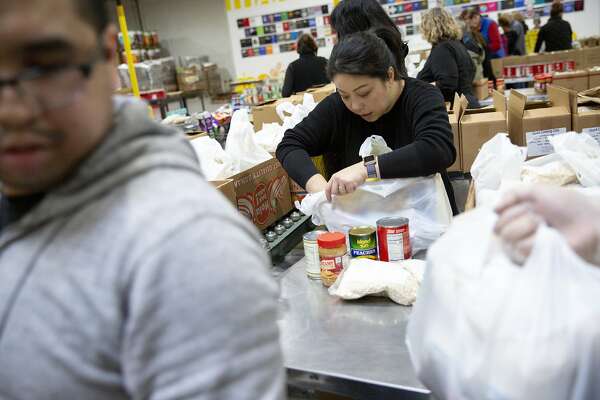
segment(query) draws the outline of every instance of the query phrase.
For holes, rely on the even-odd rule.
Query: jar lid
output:
[[[345,234],[338,232],[333,232],[329,233],[325,233],[321,235],[317,239],[319,247],[329,249],[333,249],[339,247],[346,244],[346,239]]]

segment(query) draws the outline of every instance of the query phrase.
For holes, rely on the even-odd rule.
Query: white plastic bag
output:
[[[272,154],[276,152],[277,147],[282,140],[284,136],[284,131],[281,125],[277,123],[266,123],[262,125],[262,130],[258,131],[255,135],[255,140],[258,145],[266,151]]]
[[[545,227],[538,230],[532,253],[522,268],[514,265],[502,250],[502,246],[491,232],[497,217],[490,209],[481,208],[456,218],[450,229],[429,251],[424,279],[408,326],[407,341],[413,365],[419,378],[433,393],[436,398],[475,400],[495,399],[510,400],[516,399],[572,400],[600,398],[600,301],[600,268],[588,264],[573,253],[562,236],[555,230]]]
[[[364,141],[359,150],[359,155],[363,158],[370,155],[379,156],[387,153],[392,151],[392,149],[388,147],[383,137],[376,135],[372,135]]]
[[[561,156],[571,167],[575,172],[580,183],[585,187],[600,186],[600,144],[587,133],[578,134],[574,132],[567,133],[549,138],[550,142],[554,148],[555,152]]]
[[[417,293],[424,274],[425,261],[413,259],[400,262],[383,262],[367,259],[352,259],[347,267],[329,289],[330,294],[346,300],[358,299],[368,295],[384,296],[401,305],[412,305],[416,299]]]
[[[490,199],[492,202],[503,181],[520,181],[521,171],[524,162],[526,158],[526,154],[524,150],[511,143],[507,135],[503,133],[499,133],[483,145],[474,162],[471,168],[471,174],[475,183],[476,191],[476,203],[481,206],[484,200]]]
[[[256,143],[254,129],[252,125],[249,121],[247,110],[237,110],[233,115],[226,143],[225,150],[231,158],[233,162],[233,171],[232,175],[242,172],[272,158],[270,154]]]
[[[233,161],[230,156],[226,153],[218,142],[214,139],[205,136],[194,139],[190,142],[198,157],[200,162],[202,172],[207,180],[218,180],[225,179],[233,175]]]
[[[362,185],[352,194],[341,196],[334,196],[332,202],[328,202],[323,192],[308,195],[301,203],[296,205],[304,214],[312,216],[312,221],[317,225],[326,225],[329,230],[347,232],[353,227],[360,226],[375,226],[378,219],[386,217],[405,217],[409,219],[409,226],[411,245],[414,253],[426,249],[438,238],[444,233],[452,218],[452,213],[448,198],[440,174],[429,177],[401,179],[391,179],[374,182],[368,182]]]
[[[282,102],[276,106],[276,113],[283,122],[282,126],[284,132],[289,129],[293,128],[303,120],[317,105],[311,93],[304,93],[302,104],[295,105],[290,102]]]

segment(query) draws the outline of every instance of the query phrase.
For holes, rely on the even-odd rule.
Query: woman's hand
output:
[[[568,189],[540,186],[518,189],[506,195],[495,210],[499,215],[495,230],[510,250],[513,261],[522,262],[530,255],[534,242],[535,234],[540,223],[544,222],[562,233],[569,244],[576,253],[588,262],[600,266],[600,207],[597,202],[583,195]]]
[[[338,172],[331,177],[325,189],[325,193],[328,200],[331,201],[333,195],[344,195],[352,193],[362,184],[368,179],[368,173],[362,161]]]

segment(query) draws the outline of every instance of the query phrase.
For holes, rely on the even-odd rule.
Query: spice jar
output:
[[[345,234],[338,232],[332,232],[320,235],[317,240],[319,248],[320,269],[321,279],[324,286],[329,287],[335,282],[342,271],[348,264],[348,253]]]

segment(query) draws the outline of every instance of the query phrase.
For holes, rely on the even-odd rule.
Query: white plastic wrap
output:
[[[416,299],[417,293],[423,278],[425,261],[412,259],[400,262],[383,262],[367,259],[352,259],[347,267],[329,289],[330,294],[346,300],[358,299],[367,296],[384,296],[401,305],[412,305]]]
[[[363,158],[370,155],[379,156],[387,153],[392,151],[392,149],[388,147],[383,137],[376,135],[372,135],[364,141],[359,150],[359,155]]]
[[[575,172],[580,183],[585,187],[591,187],[600,186],[600,144],[587,133],[578,134],[573,132],[569,132],[563,135],[560,135],[549,138],[550,142],[556,151],[571,167]]]
[[[277,147],[282,140],[285,132],[282,126],[277,123],[266,123],[262,125],[262,129],[255,134],[255,140],[258,145],[266,151],[272,154],[276,151]]]
[[[194,139],[190,142],[196,153],[199,159],[202,171],[207,180],[220,180],[228,178],[234,174],[232,158],[224,151],[219,143],[214,139],[205,136]]]
[[[284,132],[289,129],[293,128],[303,120],[317,105],[312,94],[306,93],[304,95],[302,104],[295,105],[290,102],[282,102],[276,106],[276,113],[283,122],[282,126]]]
[[[492,232],[497,216],[488,208],[480,208],[455,219],[450,229],[429,251],[424,279],[408,327],[407,342],[415,371],[422,382],[440,399],[484,400],[489,399],[515,400],[519,399],[578,400],[600,398],[600,329],[600,301],[600,268],[588,264],[576,255],[557,231],[544,226],[538,230],[532,253],[522,267],[513,264],[502,250],[502,246]]]

